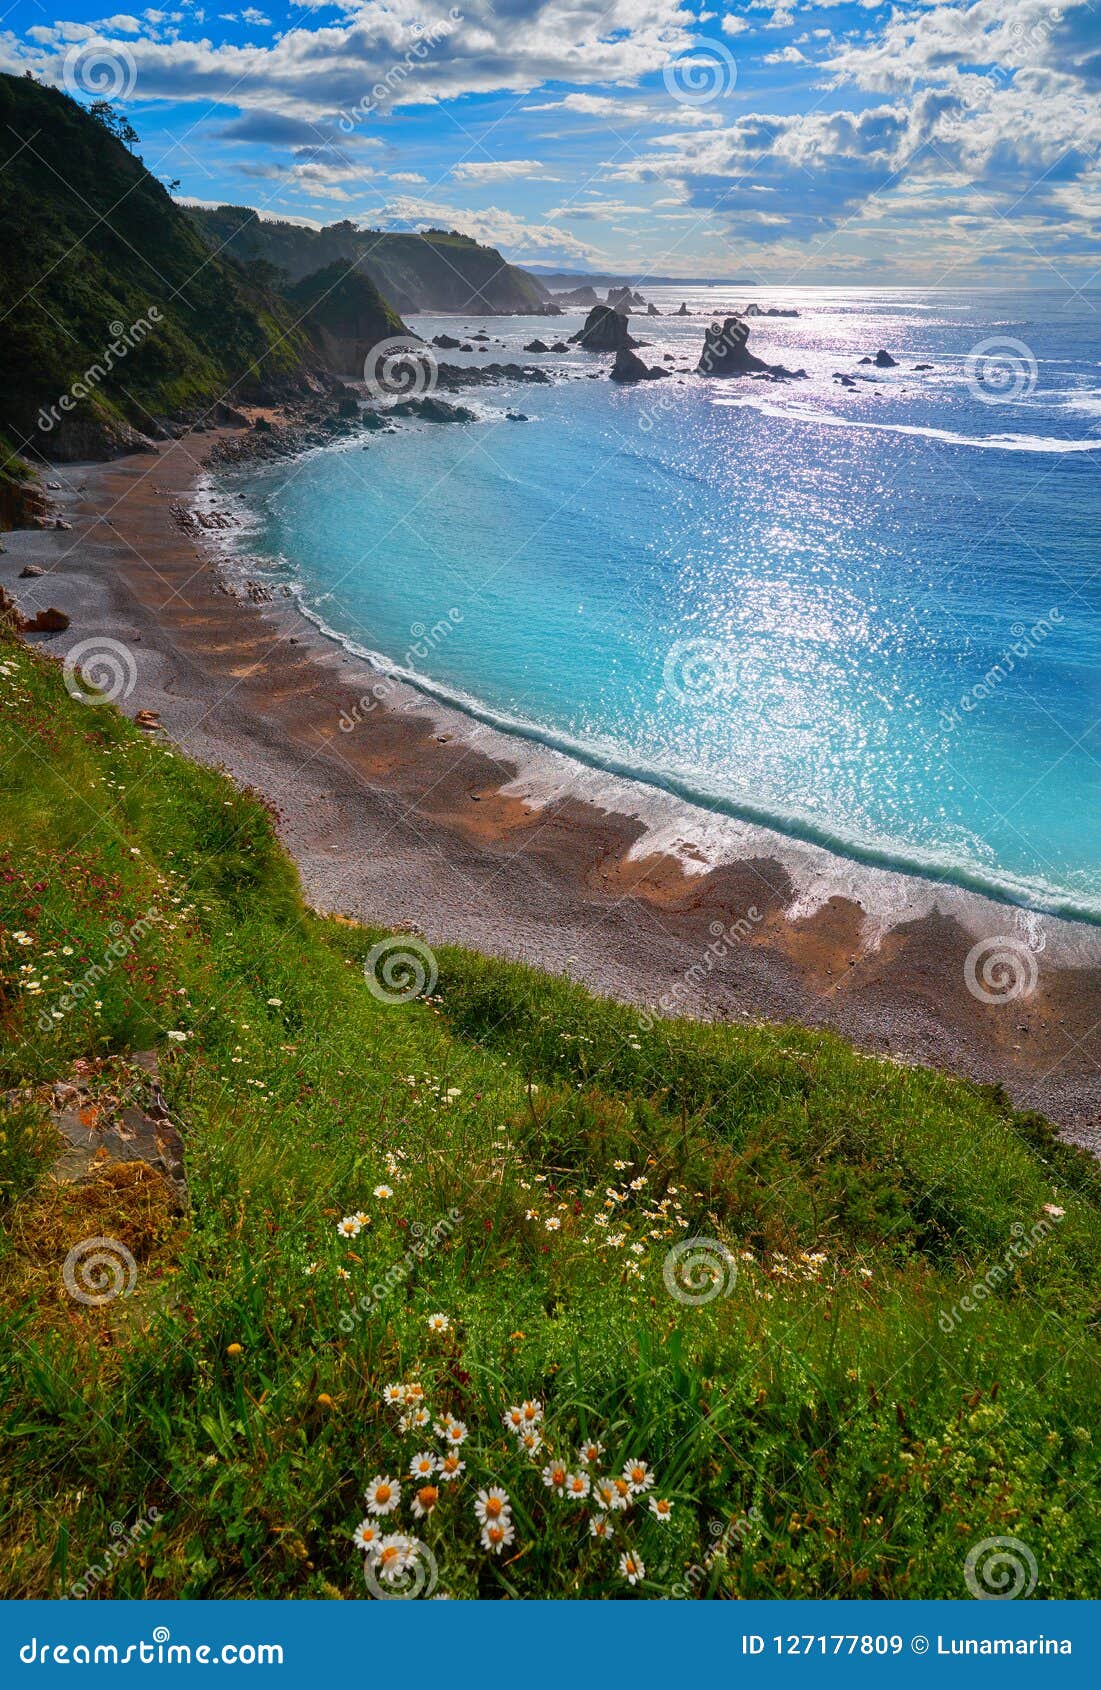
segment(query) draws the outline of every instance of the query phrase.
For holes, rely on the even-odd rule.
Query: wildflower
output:
[[[630,1182],[630,1190],[639,1191],[646,1185],[647,1181],[645,1176],[640,1176]]]
[[[425,1451],[414,1456],[410,1463],[409,1471],[412,1478],[425,1480],[430,1479],[437,1469],[437,1459],[433,1452]]]
[[[654,1477],[649,1468],[648,1462],[640,1461],[628,1461],[623,1470],[623,1475],[633,1495],[642,1494],[651,1488],[654,1483]]]
[[[401,1383],[391,1383],[385,1387],[382,1394],[384,1403],[390,1406],[398,1406],[405,1402],[406,1394],[406,1386]]]
[[[1056,1219],[1060,1219],[1064,1217],[1066,1212],[1065,1208],[1059,1206],[1051,1203],[1044,1203],[1042,1207],[1043,1212],[1049,1216]]]
[[[529,1426],[542,1422],[544,1412],[542,1403],[537,1399],[525,1399],[521,1406],[524,1423]]]
[[[449,1446],[458,1447],[465,1441],[468,1435],[468,1428],[464,1422],[449,1417],[443,1421],[436,1424],[435,1430],[437,1435],[444,1439]]]
[[[304,1273],[308,1276],[315,1276],[319,1269],[319,1263],[315,1260],[307,1265]]]
[[[556,1217],[549,1217],[544,1221],[545,1229],[549,1231],[556,1231],[560,1229],[561,1223],[560,1219]]]
[[[240,1343],[234,1342],[227,1345],[226,1354],[231,1358],[239,1356],[243,1353],[243,1347]]]
[[[327,1393],[320,1393],[317,1399],[317,1405],[327,1409],[333,1407],[333,1399],[331,1395]]]
[[[589,1440],[581,1446],[578,1456],[579,1463],[586,1466],[595,1464],[603,1453],[603,1446],[599,1441]]]
[[[649,1497],[649,1508],[652,1515],[661,1522],[667,1522],[671,1519],[672,1503],[668,1500],[663,1498]]]
[[[612,1165],[618,1171],[624,1171],[631,1165],[627,1162],[622,1160],[615,1160]]]
[[[588,1475],[581,1473],[567,1475],[565,1489],[567,1496],[576,1500],[583,1500],[588,1494],[591,1482]]]
[[[431,1424],[431,1414],[427,1407],[420,1406],[411,1409],[399,1419],[399,1432],[406,1433],[413,1430],[422,1430]]]
[[[411,1508],[415,1517],[422,1518],[430,1514],[438,1502],[439,1496],[438,1486],[427,1484],[417,1490],[412,1501]]]
[[[383,1199],[390,1199],[393,1195],[393,1189],[383,1183],[374,1188],[373,1194],[376,1198]]]
[[[362,1229],[362,1224],[357,1215],[350,1215],[342,1218],[337,1224],[337,1230],[339,1235],[346,1238],[355,1238]]]
[[[594,1500],[598,1508],[605,1511],[616,1509],[626,1505],[621,1503],[615,1481],[609,1478],[601,1478],[595,1482],[592,1492]]]
[[[590,1518],[589,1523],[589,1533],[594,1539],[609,1540],[614,1536],[614,1528],[612,1523],[606,1515],[597,1515]]]
[[[568,1476],[565,1464],[559,1461],[551,1461],[542,1471],[541,1476],[544,1484],[560,1496],[565,1494]]]
[[[633,1586],[645,1577],[645,1567],[641,1560],[635,1553],[625,1553],[620,1555],[619,1566],[621,1575]]]
[[[374,1552],[377,1548],[381,1535],[372,1520],[369,1516],[359,1524],[353,1534],[353,1543],[360,1549],[368,1553]]]
[[[351,1276],[347,1269],[339,1266],[336,1270],[336,1277],[341,1280],[346,1281],[350,1280]]]
[[[454,1452],[449,1452],[439,1459],[438,1468],[438,1475],[441,1480],[449,1483],[458,1480],[465,1469],[466,1464]]]
[[[283,1000],[276,997],[269,997],[266,1001],[269,1006],[276,1007],[281,1007]]]
[[[398,1533],[383,1538],[380,1542],[375,1559],[375,1570],[379,1578],[387,1582],[393,1582],[406,1570],[414,1558],[417,1540],[411,1538],[404,1534]]]
[[[481,1524],[486,1525],[509,1517],[511,1505],[507,1492],[503,1488],[494,1486],[478,1492],[474,1505],[476,1515]]]
[[[525,1212],[525,1220],[532,1221],[539,1219],[538,1211],[533,1209],[527,1209]]]
[[[543,1440],[540,1432],[536,1429],[530,1429],[521,1433],[517,1440],[520,1448],[530,1457],[536,1456],[542,1448]]]
[[[353,1217],[359,1224],[361,1228],[368,1227],[371,1223],[371,1217],[363,1211],[357,1211]]]
[[[481,1534],[482,1547],[499,1555],[501,1550],[512,1543],[515,1537],[515,1530],[510,1518],[504,1515],[500,1520],[487,1522]]]
[[[437,1313],[429,1316],[427,1322],[429,1331],[435,1334],[441,1334],[448,1331],[451,1323],[449,1317],[443,1313]]]
[[[376,1475],[367,1486],[365,1497],[370,1515],[383,1516],[390,1514],[398,1507],[400,1500],[400,1487],[396,1479],[383,1475]]]
[[[169,1042],[178,1043],[185,1042],[188,1036],[186,1032],[178,1030],[171,1030],[166,1032],[166,1037]]]

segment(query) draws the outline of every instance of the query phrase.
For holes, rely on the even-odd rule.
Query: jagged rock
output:
[[[163,726],[157,713],[148,709],[142,709],[137,712],[134,720],[139,727],[148,732],[163,731]]]
[[[556,295],[557,300],[561,305],[588,308],[599,303],[598,295],[592,285],[586,284],[569,291],[561,292]]]
[[[597,304],[588,313],[584,327],[570,338],[571,343],[581,345],[585,350],[606,351],[618,351],[622,347],[633,349],[639,344],[630,336],[626,318],[612,306]]]
[[[560,340],[553,343],[550,350],[556,353],[564,353],[569,351],[568,344]]]
[[[43,568],[35,564],[27,564],[20,570],[20,578],[27,579],[40,577],[46,573]]]
[[[532,353],[545,353],[550,350],[546,344],[540,339],[537,338],[525,345],[523,351]]]
[[[647,315],[650,317],[657,317],[662,314],[652,302],[647,305]]]
[[[795,308],[761,307],[755,303],[750,303],[745,309],[743,315],[748,318],[766,317],[781,318],[797,318],[799,314]]]
[[[338,405],[338,418],[344,419],[359,417],[359,404],[355,396],[340,398]]]
[[[261,415],[256,417],[253,424],[254,431],[261,433],[271,433],[273,426],[269,419]]]
[[[476,420],[476,414],[467,407],[456,405],[428,395],[401,401],[389,409],[390,416],[415,417],[434,422],[471,422]]]
[[[780,380],[805,378],[806,372],[802,369],[792,371],[781,365],[770,365],[747,350],[749,326],[739,317],[728,317],[721,323],[713,322],[705,332],[704,347],[696,370],[700,375],[726,377],[755,376],[765,379]]]
[[[876,354],[874,360],[875,366],[879,368],[889,368],[897,366],[897,362],[887,351],[880,349]]]
[[[523,422],[530,420],[527,414],[513,411],[508,411],[505,418],[512,421]]]
[[[845,387],[849,388],[853,388],[857,385],[855,379],[846,373],[834,372],[833,379]]]
[[[40,611],[23,625],[27,633],[41,633],[62,632],[69,628],[71,619],[67,614],[54,607],[49,607]]]
[[[628,383],[665,378],[670,373],[657,367],[648,368],[635,352],[626,347],[620,347],[610,374],[610,379],[623,383]]]
[[[458,349],[461,341],[444,333],[433,337],[432,343],[435,347],[447,350]]]
[[[682,317],[685,317],[689,315],[686,303],[683,300],[677,311],[674,315]]]

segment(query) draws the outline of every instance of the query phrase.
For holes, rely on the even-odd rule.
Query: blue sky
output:
[[[230,0],[179,0],[168,8],[112,13],[87,0],[63,0],[60,18],[34,0],[17,0],[0,19],[0,69],[33,72],[85,98],[115,93],[138,131],[146,164],[191,199],[242,204],[318,224],[346,218],[374,227],[459,226],[522,263],[779,282],[1088,283],[1101,265],[1101,11],[1096,0],[908,0],[904,4],[680,3],[676,0],[352,0],[238,7]]]

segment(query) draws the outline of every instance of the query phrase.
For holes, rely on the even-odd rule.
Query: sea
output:
[[[582,310],[560,318],[414,317],[421,336],[488,334],[473,353],[439,352],[449,362],[521,361],[552,378],[438,395],[475,412],[473,422],[445,423],[410,418],[234,480],[251,515],[236,541],[253,574],[259,561],[331,638],[435,698],[512,736],[518,751],[553,748],[583,783],[597,770],[678,801],[706,832],[727,817],[822,847],[840,858],[925,876],[1040,911],[1101,923],[1101,292],[752,286],[746,284],[641,286],[662,315],[630,317],[643,361],[671,373],[630,387],[609,381],[610,354],[523,351],[535,337],[550,345],[581,327]],[[784,384],[696,374],[707,323],[753,304],[798,315],[752,317],[749,350],[807,376]]]

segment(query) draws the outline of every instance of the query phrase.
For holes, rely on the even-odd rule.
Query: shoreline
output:
[[[180,748],[263,793],[277,808],[280,835],[298,865],[307,899],[317,908],[544,967],[647,1010],[719,1019],[793,1021],[838,1032],[862,1049],[1002,1084],[1019,1107],[1040,1109],[1077,1142],[1101,1152],[1101,933],[1094,927],[994,901],[975,891],[889,868],[865,866],[758,824],[716,817],[672,796],[507,733],[376,669],[321,632],[286,592],[267,601],[229,593],[211,548],[173,521],[172,503],[193,501],[216,430],[166,443],[159,454],[47,470],[71,532],[16,531],[6,536],[0,581],[29,612],[53,603],[72,618],[69,632],[34,640],[60,657],[81,638],[118,639],[133,652],[138,676],[124,710],[153,709]],[[985,1003],[969,991],[964,969],[977,946],[1008,937],[1036,984],[1031,992]],[[991,991],[1003,987],[983,970],[985,950],[971,968]],[[22,582],[18,570],[32,560],[48,573]],[[716,847],[715,820],[727,837]]]

